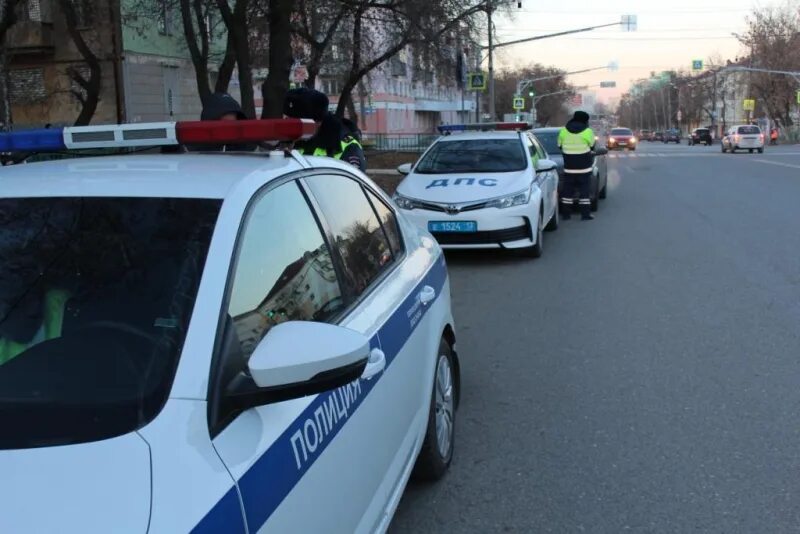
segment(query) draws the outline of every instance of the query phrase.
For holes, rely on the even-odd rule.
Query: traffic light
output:
[[[530,90],[528,94],[528,96],[532,98],[534,95],[535,94],[533,90]]]

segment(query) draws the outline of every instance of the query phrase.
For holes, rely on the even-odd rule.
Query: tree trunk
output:
[[[201,102],[205,103],[211,94],[209,79],[208,62],[209,50],[208,35],[203,18],[202,2],[198,0],[180,0],[179,4],[185,39],[189,54],[194,67],[198,92]],[[198,37],[194,27],[197,19],[200,41],[198,46]]]
[[[267,78],[262,86],[262,92],[263,104],[261,118],[281,118],[283,113],[283,104],[289,85],[289,80],[293,59],[291,44],[291,17],[294,3],[290,0],[269,0],[269,62],[270,68]]]
[[[72,0],[60,0],[59,4],[64,15],[68,33],[82,57],[88,66],[90,73],[88,81],[74,68],[70,74],[71,78],[87,93],[85,97],[79,96],[82,106],[81,111],[75,122],[76,126],[88,125],[95,114],[101,89],[101,66],[97,57],[85,41],[81,32],[77,27],[77,17]]]
[[[255,108],[248,35],[249,27],[247,20],[248,0],[236,0],[233,11],[226,0],[217,0],[217,4],[234,47],[238,69],[238,76],[240,85],[241,105],[244,114],[249,118],[253,118],[255,114]]]
[[[225,55],[220,65],[217,79],[215,85],[215,92],[220,93],[227,93],[236,63],[236,56],[232,39],[230,33],[228,33]]]

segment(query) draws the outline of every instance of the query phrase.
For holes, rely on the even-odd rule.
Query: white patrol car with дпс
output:
[[[209,153],[133,155],[73,159],[2,167],[0,182],[0,358],[0,533],[37,533],[385,532],[412,471],[423,479],[442,477],[452,458],[459,375],[448,277],[442,250],[426,232],[420,232],[366,176],[348,163],[278,151],[269,153]],[[294,119],[219,123],[170,123],[54,129],[0,135],[0,151],[191,144],[237,144],[296,139],[313,134],[314,123]]]
[[[398,186],[394,200],[407,217],[432,233],[444,248],[480,249],[496,248],[522,250],[534,257],[541,256],[543,248],[543,230],[556,230],[559,224],[557,207],[558,177],[555,163],[547,159],[545,151],[523,123],[481,123],[473,125],[442,126],[440,130],[453,134],[439,137],[413,166],[409,164],[398,166],[398,171],[407,175]]]

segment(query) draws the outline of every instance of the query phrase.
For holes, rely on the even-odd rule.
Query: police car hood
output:
[[[30,532],[128,532],[145,533],[148,528],[151,500],[151,472],[149,446],[136,432],[119,437],[96,442],[64,446],[0,451],[0,533]]]
[[[533,172],[530,168],[522,171],[498,173],[431,174],[419,174],[413,173],[406,177],[396,189],[399,194],[406,197],[438,203],[459,203],[483,200],[517,192],[529,188],[533,178]]]

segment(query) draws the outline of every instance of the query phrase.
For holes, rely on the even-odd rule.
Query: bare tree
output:
[[[739,40],[749,52],[748,66],[769,69],[800,72],[800,55],[796,52],[800,46],[800,11],[795,3],[786,3],[782,5],[758,8],[746,19],[747,27],[744,33],[737,36]],[[797,84],[791,77],[779,75],[756,73],[748,74],[752,92],[758,106],[772,118],[780,118],[784,124],[792,124],[791,115]]]
[[[534,64],[526,67],[499,71],[495,83],[495,93],[498,105],[497,110],[500,114],[514,112],[512,105],[518,81],[556,76],[551,78],[536,82],[530,87],[538,95],[553,94],[550,96],[541,98],[536,107],[538,121],[546,125],[562,120],[566,114],[565,104],[574,94],[573,88],[567,81],[563,71],[554,67],[547,67],[540,64]],[[530,99],[525,95],[528,111],[530,108]]]
[[[244,114],[252,119],[255,115],[255,109],[251,57],[250,52],[248,11],[251,7],[249,0],[235,0],[232,9],[227,0],[216,0],[216,4],[224,22],[236,59],[241,98],[241,104]]]
[[[282,115],[284,97],[288,88],[290,72],[293,62],[293,56],[291,44],[291,20],[294,9],[294,2],[290,0],[269,0],[269,73],[262,87],[263,106],[261,118],[276,118]]]
[[[321,70],[323,61],[343,21],[350,13],[350,5],[334,0],[299,0],[297,8],[297,17],[292,29],[309,51],[306,63],[308,74],[305,84],[309,87],[315,87],[316,80]]]
[[[79,68],[73,66],[67,67],[67,73],[70,78],[80,89],[71,91],[81,105],[81,110],[75,122],[76,126],[89,124],[96,111],[99,100],[101,88],[101,65],[99,59],[87,42],[79,27],[78,17],[73,0],[58,0],[58,4],[64,16],[67,32],[76,47],[88,69],[88,76]]]
[[[489,4],[488,0],[442,0],[436,3],[425,0],[340,0],[351,8],[352,14],[349,21],[352,37],[350,64],[345,76],[336,112],[341,117],[352,103],[352,92],[366,75],[393,57],[409,45],[436,46],[442,38],[487,10]],[[504,2],[498,0],[490,2],[495,9]]]

